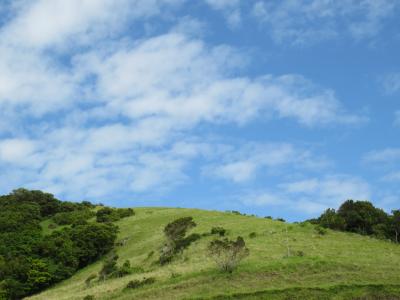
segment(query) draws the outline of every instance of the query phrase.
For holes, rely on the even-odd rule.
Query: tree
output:
[[[76,226],[71,229],[70,233],[71,239],[74,244],[77,248],[78,254],[79,264],[81,267],[86,265],[92,262],[112,249],[117,236],[117,227],[112,224],[106,224],[92,223],[94,224],[80,225]]]
[[[43,192],[39,190],[29,190],[22,188],[13,191],[10,195],[18,201],[16,202],[25,203],[36,203],[40,206],[41,216],[44,217],[50,216],[60,211],[60,207],[61,201],[55,198],[52,194]]]
[[[341,216],[336,213],[335,209],[328,209],[319,217],[318,222],[323,227],[332,229],[337,230],[344,230],[346,225],[345,219]]]
[[[218,266],[222,271],[231,273],[243,259],[249,255],[249,249],[246,247],[245,242],[242,237],[238,236],[235,242],[226,238],[221,240],[216,239],[210,242],[208,249],[210,255],[214,260]]]
[[[373,229],[374,225],[383,223],[387,223],[388,217],[386,213],[382,210],[374,207],[371,202],[365,201],[359,201],[347,200],[342,204],[338,210],[338,215],[344,219],[346,224],[346,230],[362,234],[373,234]]]
[[[115,211],[115,210],[109,207],[104,207],[97,211],[96,216],[96,221],[102,223],[117,221],[119,218],[118,214]]]

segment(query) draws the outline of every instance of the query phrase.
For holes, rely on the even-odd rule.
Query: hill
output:
[[[340,232],[328,230],[326,234],[319,234],[311,223],[290,224],[274,220],[221,212],[190,209],[166,208],[135,208],[135,215],[116,222],[120,229],[118,240],[126,242],[116,248],[119,256],[119,264],[128,259],[138,272],[124,277],[99,281],[95,280],[91,286],[87,287],[84,281],[92,274],[98,274],[103,263],[99,261],[84,268],[70,278],[43,292],[28,299],[82,299],[88,295],[93,295],[95,299],[400,299],[400,247],[394,243],[352,233]],[[192,216],[197,225],[191,232],[202,234],[209,232],[212,227],[221,226],[228,230],[227,236],[232,239],[242,235],[251,253],[232,274],[221,273],[207,254],[207,245],[215,236],[203,235],[201,239],[193,243],[173,262],[164,266],[155,263],[164,240],[163,229],[166,224],[178,218]],[[124,289],[130,280],[154,277],[156,282],[136,289]]]

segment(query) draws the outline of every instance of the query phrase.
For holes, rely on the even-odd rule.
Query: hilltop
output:
[[[84,281],[92,274],[97,274],[102,266],[102,259],[80,270],[70,278],[39,294],[28,299],[36,299],[81,299],[90,294],[96,299],[332,299],[400,299],[400,246],[393,243],[353,233],[333,231],[319,232],[314,225],[307,223],[291,224],[271,219],[240,215],[235,213],[175,208],[134,208],[135,215],[114,222],[119,228],[116,249],[120,263],[128,259],[138,272],[121,278],[94,281],[88,288]],[[250,251],[249,255],[232,274],[221,273],[207,254],[207,244],[216,237],[207,233],[215,226],[221,226],[227,230],[227,237],[233,239],[239,236],[243,237]],[[176,219],[191,216],[198,225],[190,232],[201,234],[201,238],[193,243],[176,259],[170,264],[162,266],[156,263],[160,249],[164,241],[163,230],[166,224]],[[156,282],[136,289],[124,289],[130,280],[154,278]],[[42,221],[42,226],[48,230],[51,221]]]

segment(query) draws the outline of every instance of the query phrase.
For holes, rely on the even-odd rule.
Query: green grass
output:
[[[126,245],[117,248],[120,265],[128,258],[133,266],[141,266],[145,272],[102,282],[95,281],[91,287],[86,287],[84,281],[89,275],[99,272],[102,263],[98,262],[80,271],[71,278],[30,299],[82,299],[87,295],[94,295],[96,299],[336,299],[400,299],[400,246],[392,243],[354,234],[330,231],[322,236],[316,233],[312,225],[289,224],[272,220],[212,211],[189,209],[161,208],[137,208],[135,216],[124,219],[118,222],[120,228],[119,239],[127,238]],[[179,257],[169,265],[161,267],[155,263],[160,248],[163,243],[163,228],[168,223],[182,216],[192,216],[198,225],[192,232],[201,233],[209,232],[213,226],[222,226],[228,230],[228,237],[235,238],[241,234],[250,250],[250,256],[244,260],[233,274],[224,274],[218,271],[214,263],[207,255],[206,248],[212,236],[204,237],[194,243]],[[142,279],[146,277],[156,277],[156,283],[132,290],[123,289],[130,280]],[[303,252],[304,256],[287,256],[287,238],[291,253]],[[248,238],[251,232],[256,232],[256,237]],[[148,257],[153,250],[153,256]]]

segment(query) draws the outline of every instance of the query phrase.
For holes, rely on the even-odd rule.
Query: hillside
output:
[[[376,299],[400,299],[400,247],[392,243],[356,234],[331,231],[324,235],[319,235],[311,224],[289,224],[273,220],[220,212],[189,209],[161,208],[136,208],[136,215],[116,222],[120,226],[119,240],[126,239],[125,245],[117,247],[120,263],[129,258],[131,265],[144,268],[143,272],[137,273],[121,278],[107,280],[103,282],[94,282],[92,286],[86,288],[85,279],[90,275],[99,272],[102,262],[97,262],[81,270],[71,278],[29,299],[82,299],[87,295],[92,295],[97,299],[287,299],[319,299],[335,297],[335,299]],[[228,237],[234,238],[239,235],[243,236],[250,251],[250,256],[244,260],[233,274],[223,274],[218,271],[213,261],[207,256],[206,247],[213,236],[206,236],[195,242],[176,260],[170,264],[162,267],[154,263],[158,256],[158,251],[163,243],[163,228],[167,223],[184,216],[192,216],[197,224],[193,231],[201,234],[209,231],[214,226],[222,226],[228,230]],[[129,280],[155,277],[156,283],[136,289],[124,290]],[[288,238],[291,256],[286,258]],[[248,237],[251,232],[256,232],[256,237]]]

